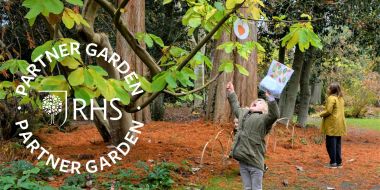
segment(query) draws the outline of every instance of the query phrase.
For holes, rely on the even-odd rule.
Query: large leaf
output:
[[[79,99],[83,99],[86,103],[86,105],[89,105],[90,103],[90,101],[93,97],[94,99],[94,93],[89,89],[85,87],[74,87],[74,93],[75,97]]]
[[[115,95],[116,93],[114,88],[110,85],[106,79],[104,79],[102,75],[98,73],[95,69],[90,69],[88,70],[92,77],[94,82],[94,84],[105,99],[109,101],[110,100],[115,97]]]
[[[162,91],[165,87],[167,83],[166,82],[166,76],[170,73],[163,71],[165,72],[162,72],[157,75],[153,78],[152,86],[152,90],[153,92],[157,92]]]
[[[243,2],[245,0],[226,0],[226,8],[230,10],[231,9],[232,9],[237,5],[235,4],[239,4]]]
[[[68,75],[68,80],[72,87],[73,86],[78,86],[83,84],[84,82],[84,70],[83,68],[79,68],[70,73],[69,77]]]
[[[152,91],[152,85],[145,77],[141,76],[139,76],[139,81],[141,84],[141,88],[147,92],[151,93]]]
[[[66,57],[61,61],[60,62],[62,65],[67,67],[71,69],[75,69],[79,67],[80,64],[81,66],[81,63],[75,58],[71,56],[68,56]]]
[[[123,89],[123,82],[111,79],[110,79],[109,83],[112,85],[116,93],[115,96],[116,94],[115,98],[119,98],[122,103],[122,104],[127,105],[130,103],[130,96],[127,91]]]
[[[32,62],[33,61],[35,61],[40,55],[44,55],[45,51],[50,51],[52,49],[53,45],[53,40],[50,40],[46,42],[42,45],[41,45],[34,49],[31,55]]]
[[[170,74],[167,74],[165,79],[168,84],[169,88],[176,88],[177,86],[176,80],[174,76],[173,77],[173,73],[168,73]]]
[[[153,34],[149,34],[149,35],[153,40],[153,41],[161,47],[164,47],[164,43],[162,39],[159,37]]]
[[[89,69],[94,71],[100,75],[103,76],[108,76],[107,70],[106,72],[102,67],[98,66],[90,65],[88,67]]]
[[[217,47],[217,49],[225,49],[223,50],[227,53],[231,53],[235,47],[235,43],[233,42],[226,42],[222,44]]]
[[[228,73],[233,71],[233,66],[234,68],[233,62],[230,60],[222,60],[222,64],[219,66],[218,71],[223,72],[221,71]]]
[[[87,27],[90,27],[87,21],[79,14],[75,12],[72,9],[66,8],[65,9],[62,16],[62,20],[66,27],[66,28],[71,29],[73,28],[74,24],[80,25],[81,24],[82,24]]]
[[[150,35],[147,35],[145,34],[143,39],[145,43],[149,48],[152,47],[153,47],[153,40]]]
[[[94,81],[93,78],[90,73],[87,69],[85,69],[83,70],[84,84],[89,87],[90,87],[94,85]]]
[[[8,60],[0,65],[0,71],[8,70],[13,74],[20,71],[21,73],[25,75],[29,73],[28,72],[26,69],[29,65],[28,61],[15,59],[12,59]]]
[[[246,76],[249,76],[249,74],[248,70],[247,70],[242,66],[238,64],[235,64],[235,65],[237,68],[239,72],[240,73]]]
[[[70,89],[64,76],[62,75],[56,75],[58,76],[53,76],[45,77],[41,82],[41,86],[43,90],[48,90],[52,91],[56,90],[67,91]]]
[[[30,24],[33,24],[36,17],[40,14],[41,14],[46,17],[49,16],[50,13],[55,14],[59,14],[63,12],[64,7],[63,3],[59,0],[25,0],[22,5],[30,9],[28,13],[26,14],[25,18],[26,18],[34,21]]]

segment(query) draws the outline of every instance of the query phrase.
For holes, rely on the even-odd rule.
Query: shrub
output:
[[[37,190],[41,189],[48,190],[55,189],[47,185],[46,181],[39,181],[41,178],[41,168],[35,167],[30,163],[21,159],[20,161],[16,161],[9,163],[4,164],[0,166],[0,187],[5,190],[10,189],[18,189]]]
[[[364,117],[367,111],[367,106],[374,104],[380,97],[380,75],[377,73],[371,72],[365,75],[365,79],[361,81],[353,81],[349,89],[348,87],[346,91],[347,93],[346,100],[348,107],[347,106],[346,117],[353,117],[357,118],[360,117]]]

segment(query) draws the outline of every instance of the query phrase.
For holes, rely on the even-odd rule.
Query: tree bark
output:
[[[164,94],[160,94],[152,103],[150,107],[151,115],[152,120],[157,121],[162,121],[164,118],[165,111],[164,102]]]
[[[286,49],[285,45],[284,48],[281,44],[281,40],[280,42],[279,49],[279,59],[278,61],[283,64],[285,64],[285,58]]]
[[[230,122],[233,118],[231,114],[230,106],[227,100],[226,85],[229,81],[233,81],[235,87],[235,91],[239,99],[239,101],[242,107],[248,106],[253,100],[257,99],[257,52],[255,51],[251,54],[248,60],[241,58],[236,52],[233,54],[227,54],[222,50],[216,50],[213,61],[214,65],[210,76],[214,76],[218,71],[219,66],[221,60],[226,59],[230,59],[234,61],[234,63],[239,64],[243,66],[247,69],[249,73],[248,77],[241,74],[236,70],[231,74],[223,74],[219,78],[216,83],[212,84],[211,85],[208,91],[208,97],[206,113],[206,119],[211,120],[217,123]],[[254,40],[257,41],[257,28],[256,24],[252,24],[250,28],[251,33],[249,38],[244,41]],[[217,46],[227,41],[231,40],[231,34],[224,33],[217,43]],[[232,40],[237,40],[234,36]]]
[[[319,80],[318,82],[313,83],[311,87],[311,95],[310,104],[315,104],[313,105],[320,104],[321,104],[322,90],[322,84]]]
[[[311,49],[307,54],[305,61],[303,65],[300,81],[300,97],[299,108],[297,117],[297,121],[300,126],[305,127],[308,117],[308,113],[311,95],[310,88],[310,84],[309,84],[312,66],[314,61],[312,53],[314,51]]]
[[[131,1],[127,4],[125,8],[126,12],[121,15],[121,19],[124,19],[126,25],[130,32],[134,33],[141,32],[145,32],[145,1],[138,0],[140,1]],[[138,75],[144,76],[149,75],[148,69],[145,65],[128,44],[122,35],[118,31],[117,36],[116,52],[120,55],[121,59],[125,60],[129,63],[131,67],[131,71],[135,71]],[[151,115],[149,105],[140,111],[133,114],[133,118],[138,121],[147,123],[147,122],[151,121]],[[137,104],[145,101],[145,97],[138,99]],[[119,4],[124,0],[118,0]],[[145,44],[141,45],[145,48]]]
[[[218,123],[228,122],[230,120],[231,110],[228,104],[227,100],[226,87],[227,83],[233,79],[233,74],[229,73],[223,73],[217,80],[217,81],[211,84],[208,89],[206,113],[206,119]],[[213,57],[213,68],[211,72],[211,76],[215,75],[219,72],[218,68],[221,64],[221,60],[226,59],[232,59],[232,54],[228,54],[222,50],[215,50]],[[227,41],[231,41],[231,35],[225,32],[216,42],[216,47],[222,44]]]
[[[127,132],[132,125],[132,119],[129,113],[122,111],[123,116],[120,120],[116,121],[109,121],[103,119],[103,115],[98,109],[95,113],[96,117],[95,124],[104,141],[105,142],[109,142],[115,145],[119,144],[120,142],[124,141],[124,137]],[[91,27],[79,27],[79,33],[85,41],[93,43],[97,43],[100,49],[107,48],[109,51],[109,55],[113,54],[113,49],[110,43],[107,35],[100,33],[94,33],[93,28],[94,22],[97,15],[97,10],[99,9],[99,5],[93,0],[87,0],[84,4],[82,13],[83,17],[87,20]],[[116,79],[120,79],[120,75],[112,65],[105,62],[104,59],[97,59],[97,63],[105,69],[108,73],[110,77]],[[117,116],[117,113],[111,112],[107,113],[108,118],[110,117]],[[113,110],[108,105],[107,110]],[[99,104],[95,106],[100,107]]]
[[[281,95],[280,100],[280,107],[281,117],[285,117],[291,120],[294,113],[294,112],[299,84],[300,79],[303,65],[304,56],[303,52],[301,52],[297,45],[296,49],[293,62],[292,68],[294,72],[287,84]]]

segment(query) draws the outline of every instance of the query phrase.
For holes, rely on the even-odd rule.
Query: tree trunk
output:
[[[227,101],[226,87],[227,83],[233,79],[233,74],[229,73],[223,73],[217,80],[217,81],[211,84],[208,89],[206,113],[206,119],[217,123],[221,123],[228,122],[230,119],[231,111]],[[221,60],[226,59],[231,59],[232,54],[228,54],[221,50],[215,50],[212,62],[213,62],[213,68],[211,72],[211,76],[215,76],[219,72],[218,68],[221,64]],[[227,33],[223,33],[219,40],[216,43],[216,47],[222,44],[227,41],[230,41],[231,35]]]
[[[321,104],[322,90],[322,84],[319,80],[318,82],[313,83],[311,87],[311,95],[310,104],[316,105],[317,104]]]
[[[294,112],[299,84],[301,74],[303,65],[303,59],[304,55],[299,49],[297,45],[296,49],[293,62],[292,68],[294,72],[287,84],[281,95],[280,100],[280,107],[281,117],[285,117],[291,120],[294,113]]]
[[[98,110],[95,113],[95,124],[104,141],[105,142],[109,142],[115,145],[119,144],[120,142],[124,141],[124,137],[127,132],[132,125],[132,119],[130,114],[122,111],[123,116],[120,120],[116,121],[103,120],[103,113]],[[80,27],[79,30],[80,35],[89,43],[97,43],[100,49],[107,48],[109,51],[109,55],[113,54],[113,49],[110,43],[107,35],[100,33],[95,33],[92,28],[84,27]],[[99,6],[94,0],[85,1],[82,12],[83,15],[90,25],[93,26],[97,13]],[[107,63],[102,59],[98,58],[97,63],[105,69],[108,73],[110,77],[116,79],[120,79],[120,75],[112,65]],[[115,116],[118,114],[113,112],[108,112],[107,115],[108,118]],[[104,105],[98,105],[96,101],[96,108]],[[107,110],[113,110],[108,105]]]
[[[226,85],[228,82],[233,80],[233,83],[235,87],[235,91],[239,99],[239,101],[242,107],[248,106],[253,100],[257,99],[257,53],[256,51],[252,53],[247,61],[240,57],[237,53],[231,54],[227,54],[222,50],[217,50],[214,55],[214,59],[213,61],[214,65],[211,73],[212,77],[218,73],[218,68],[222,59],[229,59],[234,60],[234,62],[243,66],[248,70],[249,76],[247,77],[241,74],[236,70],[231,74],[222,74],[216,82],[210,85],[208,92],[208,99],[206,113],[206,118],[213,121],[217,123],[230,122],[233,118],[231,112],[230,106],[227,100]],[[250,30],[251,32],[250,36],[247,40],[253,40],[257,41],[257,28],[256,24],[250,26]],[[217,46],[231,39],[231,34],[224,33],[217,43]]]
[[[235,69],[234,76],[234,81],[235,91],[239,99],[240,104],[246,106],[250,106],[251,102],[258,98],[258,93],[257,89],[258,84],[257,79],[257,52],[255,49],[254,51],[247,60],[246,60],[237,54],[235,54],[235,63],[241,65],[248,70],[250,76],[245,76],[240,73]],[[257,26],[255,21],[254,24],[250,24],[250,37],[245,40],[237,40],[238,42],[243,43],[246,41],[257,41]]]
[[[145,32],[145,1],[140,0],[138,1],[130,1],[125,8],[126,12],[122,14],[123,19],[125,19],[128,29],[133,33],[141,32]],[[116,39],[117,43],[116,44],[116,52],[120,55],[121,59],[125,60],[129,63],[131,67],[130,69],[140,75],[145,76],[148,74],[148,69],[143,63],[140,59],[129,46],[127,42],[118,31]],[[133,118],[138,121],[147,123],[147,122],[151,121],[151,117],[149,105],[142,110],[138,112],[133,114]],[[146,99],[141,97],[137,104],[139,104]],[[118,0],[119,4],[124,0]]]
[[[285,64],[285,58],[286,49],[285,45],[284,48],[281,44],[281,40],[280,42],[279,49],[279,59],[278,61],[283,64]]]
[[[313,52],[312,48],[308,53],[306,57],[305,61],[303,65],[300,81],[300,98],[298,114],[297,121],[300,126],[305,127],[307,122],[309,106],[311,94],[310,89],[309,80],[310,82],[311,69],[314,62],[313,56],[312,52]]]
[[[164,119],[165,110],[164,107],[164,94],[161,94],[152,102],[151,107],[151,116],[152,120],[156,121],[160,121]]]

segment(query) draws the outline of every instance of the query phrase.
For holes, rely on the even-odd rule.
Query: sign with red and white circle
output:
[[[247,22],[243,20],[239,19],[237,19],[234,23],[234,32],[237,37],[242,40],[246,39],[249,35],[249,26]]]

